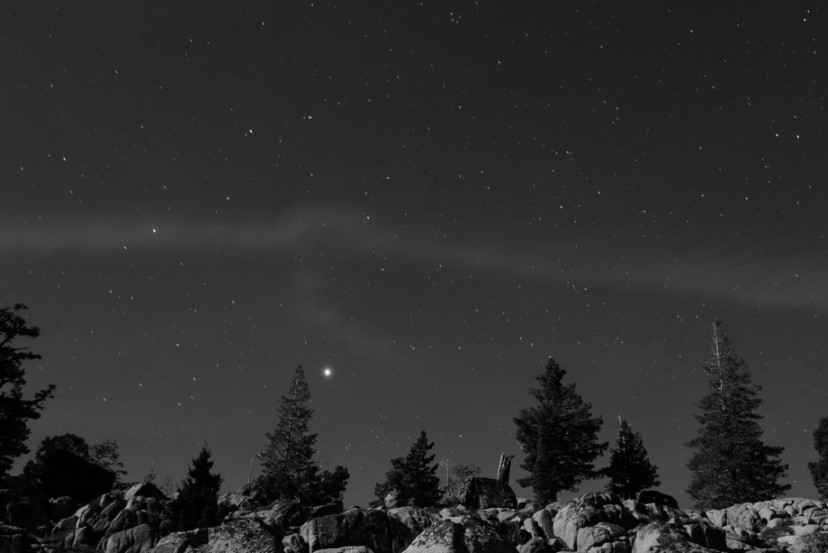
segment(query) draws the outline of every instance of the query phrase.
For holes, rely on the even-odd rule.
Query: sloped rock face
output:
[[[440,520],[440,517],[434,512],[424,509],[412,507],[402,507],[387,511],[391,541],[390,548],[392,553],[400,553],[419,535],[427,528]]]
[[[208,529],[199,529],[199,530],[184,532],[174,532],[160,539],[152,550],[152,553],[183,553],[190,547],[194,548],[206,544],[209,540]]]
[[[644,526],[636,532],[633,540],[631,553],[648,553],[656,551],[691,553],[714,553],[713,551],[690,541],[688,536],[679,530],[663,523],[653,522]]]
[[[421,533],[403,553],[514,553],[514,547],[503,539],[492,526],[486,524],[479,520],[463,516],[460,520],[455,521],[446,519],[431,526]]]
[[[144,553],[153,548],[157,541],[157,530],[148,525],[144,525],[136,526],[124,531],[113,533],[106,538],[106,544],[104,549],[106,553]]]
[[[235,520],[209,529],[207,543],[196,547],[191,547],[192,552],[205,553],[276,553],[282,550],[276,539],[262,524],[253,520]]]

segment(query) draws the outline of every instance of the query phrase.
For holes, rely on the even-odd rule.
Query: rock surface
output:
[[[489,478],[473,476],[465,480],[459,495],[461,505],[470,509],[484,509],[494,507],[498,507],[514,509],[517,507],[517,499],[514,492],[507,482]]]
[[[223,522],[214,528],[170,533],[164,509],[168,499],[153,486],[139,485],[103,494],[67,514],[71,501],[64,498],[50,503],[43,499],[44,511],[57,515],[46,532],[36,535],[32,529],[0,524],[0,553],[32,551],[32,545],[42,553],[72,549],[110,553],[516,553],[551,553],[562,551],[585,553],[640,553],[659,550],[699,553],[714,551],[769,551],[789,553],[812,551],[817,544],[828,552],[828,504],[798,497],[743,504],[706,512],[679,509],[671,497],[654,492],[638,496],[645,501],[622,500],[608,493],[592,493],[543,507],[530,502],[517,503],[512,494],[491,486],[493,479],[469,479],[478,482],[466,490],[468,506],[426,509],[409,506],[375,509],[350,508],[343,511],[338,503],[312,507],[293,501],[278,501],[265,507],[256,505],[248,494],[225,495],[224,503],[232,506]],[[16,499],[5,504],[21,505],[26,499]]]

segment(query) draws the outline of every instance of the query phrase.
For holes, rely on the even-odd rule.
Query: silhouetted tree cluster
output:
[[[543,374],[537,377],[540,387],[529,391],[538,403],[535,407],[522,409],[514,421],[517,426],[516,438],[526,456],[521,466],[530,476],[516,480],[520,485],[532,488],[538,501],[545,504],[556,500],[559,491],[575,489],[584,479],[597,477],[600,473],[595,469],[594,462],[609,445],[599,442],[597,436],[602,424],[602,418],[591,416],[591,405],[585,402],[575,390],[575,384],[563,384],[563,378],[567,372],[550,357]]]
[[[393,491],[397,494],[398,501],[410,503],[422,507],[437,505],[441,497],[440,482],[437,476],[438,464],[434,462],[435,456],[428,453],[434,446],[434,442],[429,442],[425,431],[421,431],[406,457],[391,459],[392,468],[386,475],[385,481],[375,485],[375,494],[378,499],[377,503],[381,503],[388,494]]]
[[[315,459],[315,444],[317,435],[310,433],[309,425],[313,412],[310,406],[310,390],[306,380],[302,366],[296,368],[287,394],[281,397],[278,410],[279,416],[276,428],[272,432],[267,433],[268,443],[263,453],[259,455],[262,465],[262,473],[257,482],[260,489],[268,500],[283,498],[295,498],[311,504],[318,504],[341,499],[347,484],[349,473],[345,467],[337,466],[332,473],[327,470],[321,471]]]
[[[753,385],[747,363],[736,355],[720,320],[713,323],[712,353],[703,367],[708,377],[708,392],[698,404],[699,434],[686,445],[695,450],[688,464],[692,476],[688,492],[700,508],[718,508],[777,497],[791,487],[779,483],[789,468],[779,460],[784,448],[766,445],[762,439],[759,386]],[[609,466],[596,471],[595,461],[609,446],[597,439],[603,422],[577,392],[574,383],[564,384],[565,370],[550,357],[543,373],[536,378],[540,386],[529,390],[537,404],[523,409],[515,416],[516,438],[526,456],[521,466],[529,475],[517,483],[532,488],[539,503],[555,501],[560,491],[575,489],[584,479],[608,476],[607,490],[628,498],[647,488],[660,485],[656,466],[650,462],[641,437],[620,416],[616,445],[611,451]],[[322,470],[316,460],[316,434],[310,433],[310,390],[301,366],[296,367],[287,393],[279,399],[278,421],[261,455],[262,473],[256,482],[262,499],[296,499],[309,505],[341,500],[349,478],[348,469],[337,465],[333,471]],[[40,417],[45,401],[53,396],[53,384],[34,393],[31,399],[24,398],[25,374],[23,363],[40,357],[16,342],[21,338],[37,338],[40,329],[29,325],[22,314],[26,307],[18,304],[0,309],[0,481],[5,481],[15,459],[28,451],[29,422]],[[24,471],[24,476],[44,488],[67,486],[67,475],[84,472],[95,480],[89,466],[95,467],[112,480],[125,473],[115,440],[90,445],[74,433],[45,438]],[[393,490],[398,501],[429,507],[454,497],[464,479],[481,471],[475,466],[458,465],[441,490],[433,448],[423,430],[406,456],[393,459],[385,480],[374,487],[379,504]],[[214,525],[218,522],[217,500],[222,478],[214,473],[210,450],[205,445],[193,462],[170,507],[173,527],[182,530]],[[824,417],[814,432],[814,445],[820,459],[807,464],[821,497],[828,498],[828,417]]]
[[[791,487],[778,482],[787,473],[787,466],[778,459],[784,448],[766,445],[762,440],[761,418],[757,410],[762,401],[756,396],[761,387],[751,385],[751,376],[745,362],[736,355],[720,321],[715,321],[713,327],[713,353],[704,366],[709,379],[709,393],[699,403],[700,413],[694,415],[701,425],[698,436],[687,444],[696,450],[688,464],[692,477],[688,492],[700,507],[719,508],[742,502],[776,498]],[[645,488],[659,485],[656,467],[649,460],[640,435],[634,432],[626,421],[620,421],[617,445],[612,451],[609,467],[596,471],[593,463],[606,447],[596,439],[602,423],[601,417],[591,417],[589,403],[585,403],[575,391],[574,384],[563,385],[564,371],[551,357],[544,373],[537,378],[542,387],[530,390],[538,405],[521,411],[514,420],[517,427],[516,437],[526,455],[522,466],[530,475],[517,481],[522,485],[532,487],[539,502],[555,500],[559,491],[574,489],[582,480],[602,475],[609,477],[608,490],[631,498]],[[815,444],[821,456],[820,461],[809,464],[818,489],[828,491],[828,419],[815,434]]]
[[[30,434],[28,423],[40,417],[45,401],[53,396],[54,384],[35,392],[32,399],[24,399],[25,372],[22,366],[24,361],[35,360],[41,357],[25,347],[18,347],[15,342],[19,338],[35,338],[39,336],[39,329],[34,326],[29,326],[21,313],[27,308],[22,304],[15,304],[13,308],[4,307],[0,309],[0,481],[5,480],[15,459],[21,455],[29,452],[26,442]]]
[[[70,433],[66,433],[55,436],[48,436],[42,440],[33,458],[24,467],[24,476],[32,482],[44,485],[43,478],[44,473],[53,474],[61,469],[59,459],[66,457],[58,454],[56,458],[56,452],[63,452],[72,454],[82,459],[95,464],[113,473],[116,481],[127,472],[123,470],[116,441],[107,439],[102,442],[90,445],[80,436]]]
[[[201,449],[197,457],[193,459],[186,478],[178,488],[176,499],[169,504],[173,529],[177,531],[183,531],[214,526],[219,523],[218,497],[222,481],[222,477],[218,474],[212,474],[213,463],[210,450],[205,444]]]
[[[815,487],[823,500],[828,499],[828,417],[823,417],[819,422],[818,428],[813,433],[814,446],[819,456],[817,461],[808,463],[808,468],[812,476]]]
[[[717,319],[713,324],[712,352],[703,369],[708,376],[708,393],[698,404],[700,412],[694,415],[701,426],[698,435],[686,445],[696,450],[688,464],[692,478],[687,492],[701,508],[723,508],[737,503],[752,502],[774,498],[783,494],[791,486],[779,484],[778,480],[786,475],[787,466],[778,459],[784,448],[766,445],[762,440],[763,431],[759,423],[762,417],[757,411],[762,401],[756,396],[761,388],[751,384],[751,374],[744,360],[736,355],[721,322]]]

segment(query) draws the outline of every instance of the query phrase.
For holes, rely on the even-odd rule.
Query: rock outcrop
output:
[[[47,505],[50,512],[67,515],[53,522],[47,535],[36,540],[31,530],[9,525],[0,527],[0,553],[30,551],[34,545],[42,553],[70,550],[111,553],[515,553],[552,553],[563,551],[582,553],[640,553],[659,550],[704,553],[716,551],[770,551],[788,553],[828,549],[828,506],[825,502],[796,498],[741,504],[714,511],[681,510],[671,497],[656,492],[638,495],[640,500],[621,500],[609,493],[593,493],[542,507],[526,501],[519,509],[513,495],[490,485],[495,479],[469,479],[478,481],[467,493],[471,507],[461,505],[440,510],[406,506],[389,509],[341,509],[341,505],[305,506],[295,501],[280,501],[260,508],[246,495],[225,496],[224,503],[235,505],[220,525],[209,529],[169,533],[165,529],[164,506],[167,500],[155,486],[140,485],[104,494],[67,514],[71,501],[65,498]]]
[[[469,509],[485,509],[493,507],[509,508],[514,509],[517,507],[517,499],[515,493],[506,481],[489,478],[475,476],[466,479],[464,483],[459,495],[461,505]]]

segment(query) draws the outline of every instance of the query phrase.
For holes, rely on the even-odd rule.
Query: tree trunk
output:
[[[510,476],[510,470],[511,460],[513,457],[513,455],[507,456],[503,453],[502,453],[499,461],[496,478],[497,480],[508,484]]]

